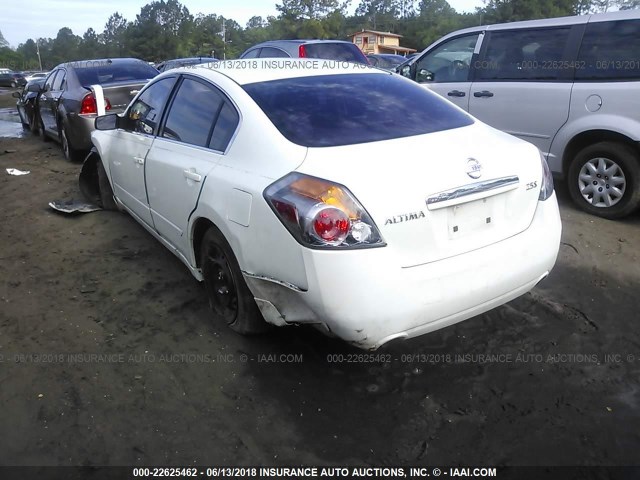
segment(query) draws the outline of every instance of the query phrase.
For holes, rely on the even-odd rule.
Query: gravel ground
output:
[[[304,464],[391,465],[638,465],[640,441],[640,365],[639,292],[640,212],[623,221],[612,222],[583,214],[572,206],[562,185],[558,189],[564,229],[559,259],[552,275],[527,295],[483,315],[429,335],[383,347],[377,360],[306,327],[287,327],[258,338],[244,338],[210,321],[204,291],[179,261],[125,214],[101,211],[77,216],[60,215],[48,207],[49,200],[81,198],[76,182],[80,166],[65,161],[57,145],[27,134],[22,138],[0,138],[0,406],[0,465],[281,465]],[[32,172],[19,178],[5,173],[10,167]],[[14,104],[5,92],[0,107]]]

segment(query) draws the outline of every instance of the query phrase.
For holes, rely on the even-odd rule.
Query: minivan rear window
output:
[[[575,80],[636,80],[640,78],[640,60],[637,55],[640,50],[640,20],[621,20],[623,21],[597,22],[587,24],[579,54],[575,72]]]
[[[292,142],[306,147],[323,147],[365,143],[424,134],[466,126],[473,123],[473,119],[441,97],[410,81],[396,75],[378,73],[348,74],[326,75],[284,79],[248,84],[243,87],[283,135]]]
[[[305,57],[309,58],[328,59],[358,63],[368,64],[368,61],[364,55],[355,44],[347,43],[340,43],[320,42],[318,43],[308,43],[303,45]]]
[[[74,68],[81,85],[86,86],[116,82],[134,81],[151,79],[158,74],[157,70],[144,62],[126,63],[111,64],[97,60],[94,63],[86,62],[86,66]]]

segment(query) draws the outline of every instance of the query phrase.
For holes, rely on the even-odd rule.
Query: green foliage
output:
[[[401,45],[421,50],[450,31],[477,25],[605,11],[615,8],[623,9],[640,8],[640,0],[485,0],[484,8],[477,8],[475,13],[457,13],[446,0],[359,0],[354,15],[346,15],[346,8],[350,0],[277,0],[278,17],[253,16],[244,27],[233,20],[215,14],[194,16],[177,0],[155,0],[143,6],[134,21],[129,21],[117,12],[110,16],[101,34],[90,28],[79,38],[68,27],[61,28],[55,39],[30,39],[13,51],[0,32],[0,66],[10,65],[17,69],[38,69],[38,46],[44,69],[49,69],[61,62],[82,59],[132,56],[151,61],[160,61],[176,57],[213,55],[219,58],[236,58],[251,45],[272,39],[312,38],[346,40],[348,35],[362,29],[389,31],[403,35]]]

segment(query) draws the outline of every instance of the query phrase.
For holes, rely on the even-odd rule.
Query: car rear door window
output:
[[[533,29],[521,29],[506,31],[492,31],[484,58],[480,63],[482,67],[477,71],[476,80],[507,81],[557,80],[566,68],[563,63],[563,55],[571,28],[566,26],[557,28]]]
[[[44,90],[48,91],[52,90],[52,86],[55,80],[56,75],[58,74],[59,70],[55,70],[49,74],[45,81]]]
[[[263,47],[260,52],[259,57],[262,58],[277,58],[290,57],[287,53],[280,49],[271,47]]]
[[[202,147],[209,147],[212,135],[216,121],[225,104],[225,99],[222,93],[209,84],[185,76],[171,104],[163,130],[162,136],[177,141]]]
[[[255,58],[259,57],[260,48],[256,48],[248,51],[244,54],[243,54],[241,58],[245,59],[246,58]]]
[[[154,83],[144,90],[129,109],[126,114],[127,122],[125,129],[150,135],[153,135],[156,131],[162,115],[163,108],[170,94],[175,81],[175,77],[166,77]]]
[[[55,79],[52,84],[51,90],[56,91],[63,90],[64,88],[66,76],[66,72],[63,70],[59,70],[59,71]]]
[[[589,23],[586,27],[576,66],[575,75],[575,80],[628,80],[640,78],[640,58],[638,54],[640,50],[640,20],[624,20],[616,21]]]
[[[334,60],[369,64],[365,56],[355,44],[344,42],[346,43],[317,42],[319,43],[308,43],[303,45],[304,49],[305,55],[308,58],[330,59]]]

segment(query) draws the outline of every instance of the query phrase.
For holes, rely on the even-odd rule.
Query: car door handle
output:
[[[134,156],[133,159],[135,163],[140,165],[144,165],[144,163],[145,159],[141,157]]]
[[[474,93],[474,97],[493,97],[494,95],[492,92],[484,90],[485,91],[475,92]]]
[[[190,179],[196,182],[200,182],[202,180],[202,176],[194,171],[190,170],[184,170],[183,173],[185,178]]]
[[[447,95],[451,97],[463,97],[467,94],[465,92],[457,90],[454,90],[447,93]]]

